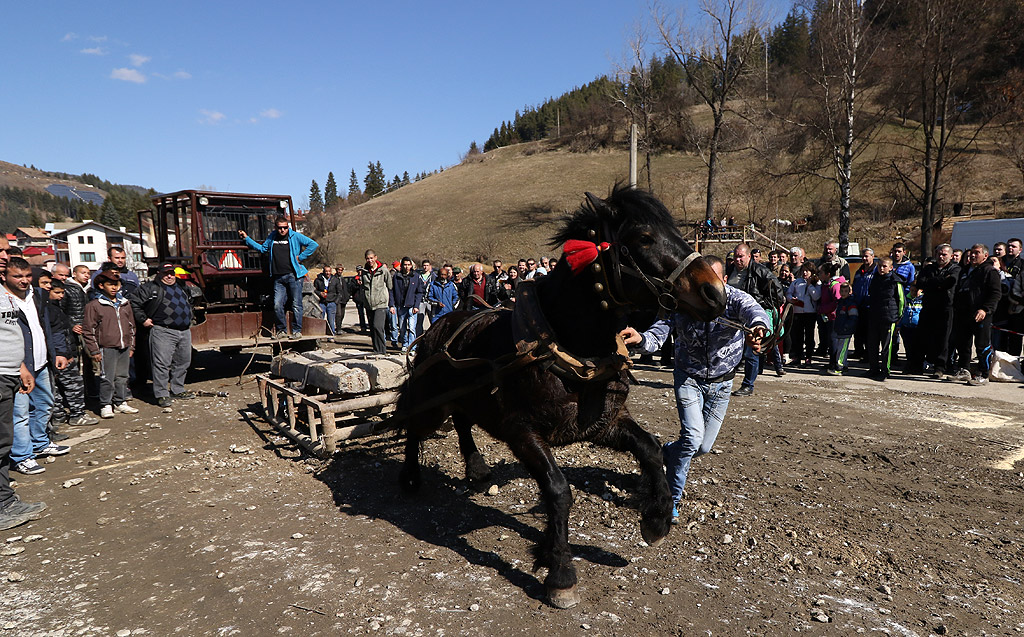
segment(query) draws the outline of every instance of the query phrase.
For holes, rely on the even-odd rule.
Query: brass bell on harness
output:
[[[604,291],[604,287],[602,283],[598,282],[594,284],[594,288],[595,292],[600,293]]]
[[[590,229],[588,232],[589,237],[592,238],[596,237],[597,232],[593,229]]]
[[[606,310],[609,308],[609,304],[606,300],[602,300],[599,304],[602,310]]]
[[[600,264],[595,262],[592,266],[592,271],[596,273],[600,273],[602,268]]]

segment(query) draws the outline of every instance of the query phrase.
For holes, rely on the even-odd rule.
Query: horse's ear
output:
[[[597,196],[592,193],[588,191],[585,192],[585,196],[590,205],[595,212],[601,211],[602,209],[606,210],[610,209],[606,202]]]

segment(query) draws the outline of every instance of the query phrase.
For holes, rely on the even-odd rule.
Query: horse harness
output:
[[[674,283],[692,262],[702,256],[697,250],[688,254],[667,277],[663,278],[645,273],[636,262],[625,243],[616,245],[606,222],[602,221],[601,234],[592,228],[588,233],[598,247],[597,258],[590,266],[593,272],[604,280],[594,284],[594,289],[602,298],[600,304],[601,308],[607,310],[613,306],[622,307],[632,305],[625,298],[623,286],[623,274],[639,280],[655,295],[661,312],[678,311],[678,303],[672,293]],[[607,205],[597,196],[587,192],[586,197],[595,209]],[[601,242],[603,237],[606,243]]]

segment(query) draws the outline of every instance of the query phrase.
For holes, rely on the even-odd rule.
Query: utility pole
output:
[[[636,123],[632,123],[630,130],[630,142],[629,165],[629,182],[631,187],[634,188],[637,186],[637,127]]]

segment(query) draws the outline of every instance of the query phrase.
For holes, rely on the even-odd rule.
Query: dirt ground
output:
[[[584,444],[556,452],[575,493],[570,529],[583,603],[571,610],[557,610],[543,601],[542,573],[534,574],[530,550],[542,527],[535,485],[502,445],[479,435],[478,442],[494,469],[495,496],[467,489],[453,434],[426,441],[423,492],[411,499],[396,489],[401,447],[392,434],[348,442],[330,462],[304,456],[260,420],[253,372],[266,371],[270,354],[261,352],[236,385],[250,355],[196,357],[191,386],[230,395],[176,403],[170,414],[139,398],[140,415],[101,422],[110,434],[83,442],[35,476],[17,476],[20,496],[50,504],[43,518],[0,535],[0,635],[262,635],[284,634],[491,635],[497,634],[674,635],[784,634],[1003,635],[1024,632],[1024,593],[1022,588],[1024,487],[1022,388],[1013,384],[975,388],[934,381],[894,379],[884,385],[858,377],[830,378],[810,371],[761,377],[753,397],[734,398],[714,453],[694,462],[680,524],[658,549],[643,544],[632,494],[638,481],[632,458]],[[636,417],[666,442],[679,432],[668,372],[639,365],[631,405]]]

